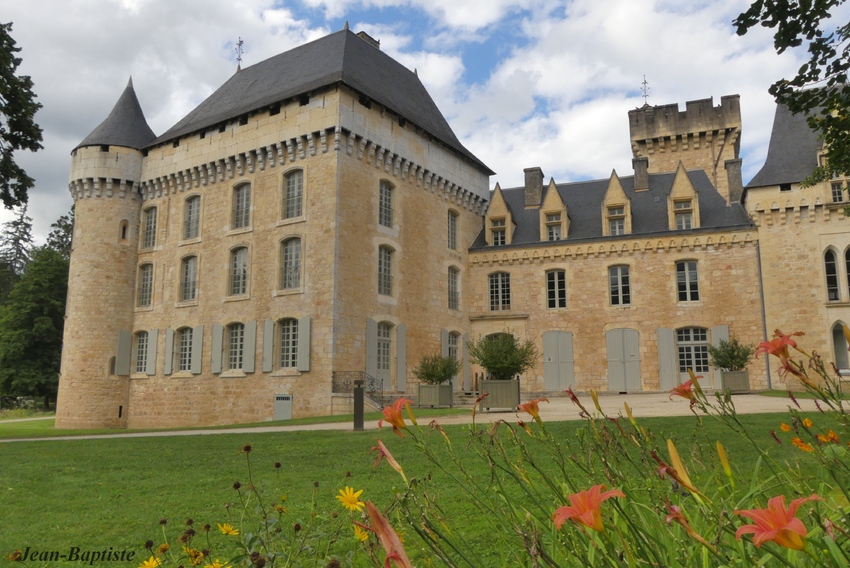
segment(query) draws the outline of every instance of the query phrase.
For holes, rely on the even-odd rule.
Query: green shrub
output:
[[[708,350],[711,365],[715,367],[728,371],[742,371],[748,366],[755,352],[755,347],[752,345],[740,343],[739,339],[733,335],[730,340],[726,341],[721,339],[718,346],[709,345]]]
[[[420,360],[419,364],[413,371],[414,376],[423,384],[438,385],[450,381],[453,377],[457,375],[460,369],[460,363],[457,359],[450,357],[445,357],[438,355],[424,355]]]
[[[521,343],[512,333],[501,333],[482,337],[476,342],[467,342],[467,347],[472,360],[483,367],[490,375],[492,379],[501,380],[508,380],[522,373],[535,365],[539,355],[536,347],[531,339]]]

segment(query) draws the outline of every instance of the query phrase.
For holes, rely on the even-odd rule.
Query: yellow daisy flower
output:
[[[231,536],[235,536],[239,534],[239,530],[229,524],[225,523],[226,524],[217,524],[219,531],[223,534]]]
[[[161,566],[161,561],[157,558],[152,556],[147,560],[143,561],[139,566],[139,568],[157,568]]]
[[[339,494],[336,497],[344,507],[351,511],[362,511],[365,504],[358,499],[363,492],[363,489],[355,492],[353,488],[347,486],[343,489],[339,490]]]
[[[208,564],[203,567],[206,568],[231,568],[231,565],[228,563],[222,563],[220,560],[216,559],[212,564]]]
[[[364,542],[368,540],[369,536],[368,531],[363,530],[359,526],[355,524],[353,528],[354,528],[354,532],[355,538],[359,541]]]

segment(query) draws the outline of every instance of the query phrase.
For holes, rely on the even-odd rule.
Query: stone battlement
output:
[[[714,107],[712,98],[686,102],[686,111],[680,111],[677,103],[665,105],[653,106],[646,105],[640,108],[628,111],[631,141],[653,139],[693,133],[721,131],[741,127],[741,119],[739,95],[727,95],[721,97],[721,104]]]

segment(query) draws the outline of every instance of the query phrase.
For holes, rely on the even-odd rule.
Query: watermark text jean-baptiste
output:
[[[21,551],[15,551],[16,560],[23,562],[29,561],[36,562],[77,562],[92,565],[97,562],[133,562],[137,551],[129,550],[116,550],[111,547],[100,550],[91,550],[73,546],[65,550],[40,550],[27,547]]]

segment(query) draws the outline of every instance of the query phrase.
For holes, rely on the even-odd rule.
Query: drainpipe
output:
[[[760,242],[756,241],[757,256],[758,276],[760,296],[762,321],[763,327],[763,340],[768,341],[766,319],[765,302],[763,284],[762,264],[760,252]],[[770,368],[770,361],[769,356],[765,356],[765,364],[767,375],[767,385],[769,390],[772,390],[772,384]]]

